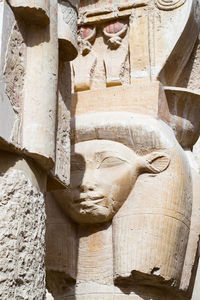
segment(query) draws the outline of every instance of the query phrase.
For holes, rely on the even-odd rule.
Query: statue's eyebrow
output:
[[[105,159],[107,157],[113,157],[121,159],[121,160],[126,162],[130,162],[130,160],[129,160],[118,152],[116,151],[108,150],[104,150],[106,151],[102,151],[96,152],[95,157],[98,158],[98,157],[102,159]]]

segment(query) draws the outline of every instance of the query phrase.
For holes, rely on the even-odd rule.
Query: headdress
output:
[[[174,134],[183,148],[191,148],[196,141],[199,135],[200,125],[199,115],[200,103],[200,95],[188,89],[171,87],[163,88],[158,82],[144,81],[137,81],[133,86],[113,87],[102,90],[86,91],[74,94],[72,101],[72,131],[71,135],[72,139],[72,143],[92,139],[109,139],[121,142],[134,149],[138,152],[145,152],[145,147],[157,149],[165,147],[171,147],[175,144]],[[174,135],[172,134],[173,129]]]

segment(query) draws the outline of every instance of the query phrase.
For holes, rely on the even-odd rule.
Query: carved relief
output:
[[[129,84],[129,79],[127,75],[129,74],[128,49],[128,38],[126,35],[128,28],[128,24],[122,20],[117,20],[119,21],[114,21],[104,25],[103,32],[108,49],[105,51],[104,58],[105,69],[106,81],[107,86],[120,85],[124,83]]]
[[[125,35],[127,31],[128,25],[121,21],[117,21],[109,24],[104,27],[103,32],[107,40],[107,42],[108,46],[112,49],[117,49],[122,43],[122,39]]]
[[[79,24],[86,23],[94,23],[103,22],[123,17],[130,16],[132,13],[132,9],[140,7],[147,6],[148,2],[148,0],[137,0],[133,1],[121,0],[107,0],[101,1],[91,0],[87,0],[85,1],[80,1],[79,18]]]
[[[156,4],[159,9],[166,10],[172,10],[177,8],[184,4],[186,0],[156,0]]]
[[[80,49],[80,51],[83,56],[88,54],[91,51],[92,47],[92,43],[93,43],[96,36],[96,27],[87,25],[89,26],[83,26],[79,27],[78,36],[78,41]]]
[[[128,29],[129,41],[127,45],[125,41],[126,37],[123,40],[124,51],[130,49],[130,71],[129,68],[128,58],[126,58],[126,66],[124,69],[126,72],[126,80],[119,79],[119,75],[113,75],[113,83],[109,83],[110,79],[106,82],[107,86],[125,84],[129,84],[128,73],[131,73],[132,81],[141,78],[158,78],[164,84],[171,85],[175,85],[189,57],[195,42],[198,35],[198,22],[194,21],[199,18],[199,11],[194,1],[164,0],[156,0],[151,4],[147,1],[108,1],[104,2],[88,1],[81,2],[81,7],[79,11],[79,25],[91,25],[100,27],[100,24],[112,24],[130,19],[130,24]],[[103,51],[103,43],[102,47],[96,46],[92,49],[98,54],[98,64],[100,65],[101,54],[99,54],[99,48]],[[164,10],[172,10],[178,7],[182,8],[175,10],[172,20]],[[190,43],[181,43],[180,35],[187,41],[187,35],[190,29]],[[114,43],[112,43],[112,50],[114,45],[119,47],[120,39],[116,37]],[[117,63],[117,59],[111,63],[113,70]],[[105,31],[103,27],[104,36],[110,34],[109,29]],[[105,39],[106,43],[114,40],[111,35],[110,38]],[[152,5],[152,10],[147,9],[147,5]],[[169,30],[174,33],[169,36],[168,33]],[[102,35],[101,29],[98,29],[100,35]]]
[[[80,54],[76,61],[73,62],[74,76],[74,90],[78,91],[90,89],[95,89],[99,87],[111,86],[129,84],[130,76],[128,42],[128,27],[127,20],[120,20],[102,24],[97,24],[97,26],[89,25],[79,26],[79,35],[78,39],[79,45],[79,50]],[[100,48],[102,54],[98,55],[98,61],[96,53],[99,53]]]
[[[95,70],[97,63],[97,58],[95,53],[92,49],[92,44],[93,44],[96,37],[96,27],[87,25],[85,26],[81,26],[78,31],[78,40],[80,55],[78,59],[73,62],[73,69],[75,78],[74,79],[74,87],[75,91],[86,90],[91,88],[92,81],[94,76]]]

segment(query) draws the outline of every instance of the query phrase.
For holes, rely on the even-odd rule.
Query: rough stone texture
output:
[[[24,39],[22,33],[19,28],[17,23],[15,23],[12,30],[8,46],[4,72],[3,76],[5,81],[5,87],[6,93],[11,103],[13,109],[17,115],[17,120],[13,129],[12,136],[12,142],[19,146],[21,142],[21,137],[20,128],[22,121],[23,92],[25,75],[26,53],[26,47]]]
[[[13,108],[17,113],[22,109],[23,95],[22,93],[24,85],[25,68],[26,56],[26,48],[25,44],[24,39],[19,29],[17,24],[15,24],[11,33],[10,39],[7,51],[7,55],[6,64],[4,72],[4,75],[6,87],[6,92],[11,102]]]
[[[2,300],[11,299],[24,299],[31,300],[36,299],[40,300],[44,299],[45,283],[44,257],[45,243],[44,237],[45,231],[45,215],[44,198],[42,194],[31,182],[25,173],[19,170],[10,170],[5,173],[1,173],[0,180],[0,212],[1,216],[0,233],[0,250],[1,254],[0,267],[0,297]]]
[[[19,139],[18,124],[19,126],[19,115],[14,109],[12,105],[12,101],[17,102],[13,99],[9,99],[6,90],[6,80],[10,87],[14,84],[9,81],[9,78],[4,76],[5,71],[7,62],[11,62],[12,60],[7,54],[12,51],[17,55],[18,49],[12,49],[8,46],[12,43],[11,38],[16,21],[13,13],[11,9],[7,3],[4,1],[0,3],[0,16],[1,14],[0,23],[0,103],[1,107],[0,112],[0,137],[1,143],[9,144],[11,143],[15,145]],[[18,94],[18,91],[12,91],[12,93]],[[9,74],[9,65],[7,70]],[[20,39],[21,41],[21,37],[19,33]],[[17,74],[15,71],[13,73]],[[19,82],[21,80],[18,78]]]

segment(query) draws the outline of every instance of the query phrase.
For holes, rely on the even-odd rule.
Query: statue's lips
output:
[[[101,202],[104,198],[104,196],[100,195],[92,194],[94,195],[89,195],[85,193],[82,194],[81,193],[78,199],[74,200],[74,203],[83,205],[85,206],[93,204],[97,204]]]
[[[101,203],[103,199],[102,197],[101,199],[97,200],[92,200],[88,199],[79,203],[78,202],[79,207],[83,209],[85,208],[85,209],[101,205]]]

